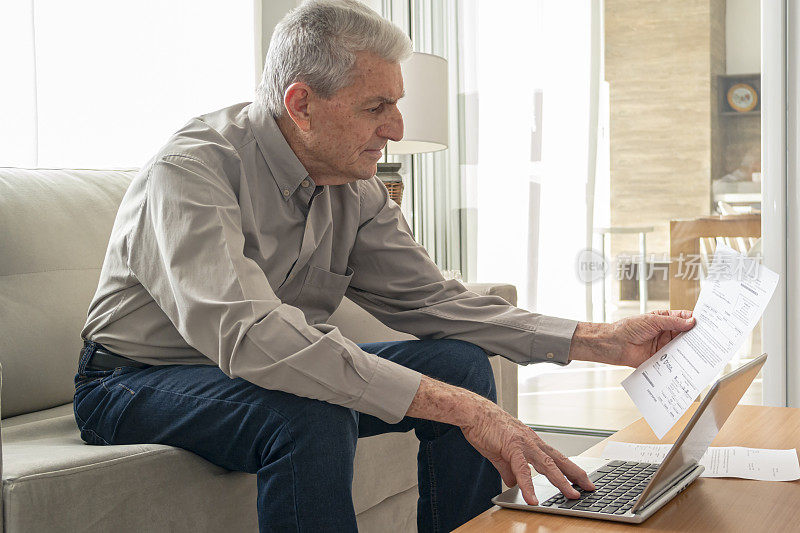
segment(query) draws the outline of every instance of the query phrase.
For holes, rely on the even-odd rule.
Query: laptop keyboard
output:
[[[544,507],[561,508],[595,512],[614,515],[620,515],[628,513],[636,500],[646,487],[658,468],[658,464],[616,461],[612,461],[593,472],[589,479],[596,485],[596,491],[587,491],[573,485],[580,494],[579,499],[567,499],[563,494],[559,494],[540,504]]]

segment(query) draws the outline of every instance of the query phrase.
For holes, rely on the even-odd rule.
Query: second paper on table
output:
[[[697,323],[691,330],[680,334],[640,366],[621,383],[659,439],[669,431],[705,387],[709,385],[736,353],[759,320],[777,285],[778,275],[751,258],[746,257],[727,246],[718,245],[707,279],[701,291],[693,313]]]
[[[791,481],[800,479],[800,467],[796,449],[775,450],[740,447],[710,447],[698,462],[706,468],[701,477],[733,477],[747,479],[769,481]],[[642,444],[618,442],[608,442],[602,454],[605,459],[654,463],[661,463],[672,448],[672,444]]]

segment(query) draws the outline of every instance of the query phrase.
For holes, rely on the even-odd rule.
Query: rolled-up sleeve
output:
[[[239,377],[267,389],[278,390],[343,406],[395,423],[404,416],[419,385],[419,373],[363,351],[356,344],[342,336],[338,328],[325,324],[309,325],[300,309],[280,302],[259,265],[244,255],[245,242],[237,198],[227,181],[217,178],[213,166],[192,156],[173,154],[160,157],[151,167],[147,181],[147,194],[128,242],[128,265],[132,273],[146,289],[189,345],[213,361],[231,378]]]
[[[489,353],[501,355],[518,363],[549,362],[565,365],[569,362],[569,350],[577,322],[529,312],[511,305],[498,296],[478,295],[469,291],[458,281],[445,279],[422,246],[415,241],[399,207],[389,198],[385,188],[378,179],[360,182],[362,201],[362,220],[350,260],[354,273],[347,296],[388,326],[421,338],[450,338],[464,340],[479,346]]]

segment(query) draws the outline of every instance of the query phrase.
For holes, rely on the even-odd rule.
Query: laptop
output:
[[[573,484],[581,495],[579,499],[568,499],[560,493],[534,506],[526,504],[518,487],[514,487],[493,498],[492,502],[498,506],[531,511],[632,523],[642,523],[700,476],[705,467],[697,464],[765,362],[767,355],[764,354],[721,378],[713,385],[661,464],[615,461],[611,461],[589,473],[589,478],[596,486],[596,491],[586,491]]]

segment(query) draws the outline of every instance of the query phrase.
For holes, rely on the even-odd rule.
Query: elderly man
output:
[[[529,462],[569,497],[578,497],[572,483],[591,491],[587,474],[497,405],[487,351],[520,362],[588,360],[636,367],[677,333],[693,326],[688,312],[644,315],[612,324],[580,323],[529,313],[490,296],[477,296],[455,281],[446,281],[414,237],[375,172],[384,145],[403,136],[403,121],[396,105],[404,92],[399,62],[410,55],[410,41],[401,31],[358,2],[308,1],[287,15],[274,32],[256,100],[195,118],[178,131],[132,181],[118,212],[96,292],[82,336],[85,341],[76,377],[75,414],[84,441],[93,444],[162,443],[182,447],[226,468],[257,473],[260,530],[348,531],[356,528],[351,489],[356,441],[361,436],[414,429],[420,440],[418,527],[424,531],[449,531],[487,508],[503,481],[520,485],[527,502],[535,502]],[[326,322],[345,295],[391,327],[418,336],[418,341],[356,345]]]

